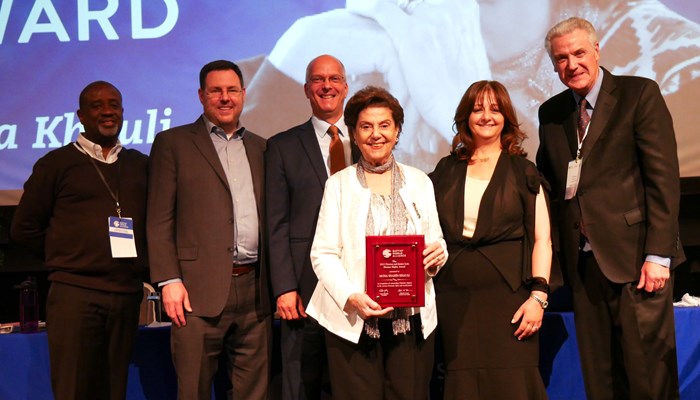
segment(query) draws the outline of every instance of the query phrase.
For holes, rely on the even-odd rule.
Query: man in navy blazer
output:
[[[264,154],[266,141],[240,125],[239,118],[245,99],[245,90],[241,70],[231,61],[219,60],[206,64],[200,71],[199,99],[203,107],[203,114],[197,121],[159,133],[153,143],[150,160],[150,189],[148,195],[147,231],[151,278],[161,288],[164,307],[173,324],[171,339],[172,356],[178,378],[178,399],[210,399],[212,380],[219,364],[219,356],[225,356],[228,363],[233,395],[237,399],[266,399],[269,380],[272,326],[264,242]]]
[[[594,28],[587,20],[571,18],[556,25],[548,32],[545,44],[559,78],[569,89],[546,101],[539,109],[540,145],[537,155],[537,166],[552,185],[552,205],[556,248],[572,290],[577,334],[586,391],[588,399],[677,399],[679,395],[673,309],[671,270],[685,259],[678,237],[678,219],[680,191],[679,167],[672,119],[657,84],[646,78],[613,75],[599,66],[599,47]]]
[[[269,138],[266,156],[266,193],[270,201],[266,205],[269,242],[269,260],[272,291],[277,304],[277,311],[281,320],[282,382],[282,394],[284,399],[320,399],[323,388],[323,377],[327,366],[323,329],[305,313],[305,308],[317,283],[309,258],[325,183],[331,172],[329,127],[334,124],[339,130],[344,150],[344,167],[358,158],[352,156],[349,133],[343,118],[344,101],[348,93],[344,65],[337,59],[329,55],[321,55],[310,62],[307,67],[304,91],[310,103],[313,115],[309,121]]]

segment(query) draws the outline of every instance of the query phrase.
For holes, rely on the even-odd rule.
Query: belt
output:
[[[257,260],[256,262],[248,264],[241,264],[233,263],[232,268],[232,276],[235,277],[241,276],[246,274],[255,270],[258,264]]]

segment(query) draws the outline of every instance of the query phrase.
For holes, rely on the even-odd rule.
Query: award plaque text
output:
[[[394,236],[366,236],[366,251],[367,269],[366,274],[367,294],[383,307],[423,307],[425,302],[425,274],[423,263],[424,235],[398,235]]]

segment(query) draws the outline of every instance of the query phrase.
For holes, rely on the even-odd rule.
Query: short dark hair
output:
[[[354,94],[347,102],[344,112],[344,117],[345,123],[352,134],[354,133],[360,112],[367,108],[374,107],[385,107],[391,110],[393,120],[400,134],[404,120],[404,111],[397,99],[383,88],[372,86],[367,86]]]
[[[119,94],[120,100],[122,97],[122,95],[118,88],[109,82],[101,80],[89,83],[80,93],[79,98],[79,108],[82,109],[86,106],[87,98],[86,100],[87,93],[99,86],[105,86],[113,88]]]
[[[217,60],[208,63],[204,65],[200,71],[199,78],[200,89],[204,90],[207,75],[213,71],[220,71],[233,70],[239,78],[242,89],[244,86],[244,81],[241,70],[236,64],[230,61],[226,60]]]
[[[454,126],[456,133],[452,142],[452,153],[462,160],[470,160],[475,150],[473,135],[469,127],[469,118],[475,107],[483,99],[484,95],[491,96],[498,106],[500,112],[504,118],[504,126],[500,135],[502,148],[512,155],[526,156],[526,152],[522,149],[522,141],[527,137],[521,129],[513,105],[507,90],[500,82],[483,80],[474,83],[468,88],[457,106],[454,119]]]

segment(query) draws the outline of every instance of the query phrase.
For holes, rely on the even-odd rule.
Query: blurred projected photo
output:
[[[333,54],[345,63],[350,94],[369,84],[387,87],[405,107],[406,113],[403,136],[395,151],[398,160],[430,172],[438,159],[449,152],[449,145],[454,134],[452,117],[461,94],[475,80],[494,79],[504,83],[510,92],[528,138],[524,146],[532,158],[537,148],[537,109],[543,101],[564,89],[544,48],[544,38],[548,29],[558,21],[575,15],[590,20],[598,31],[602,65],[613,73],[645,76],[658,82],[674,118],[682,176],[700,175],[700,140],[694,139],[693,130],[700,122],[691,94],[700,92],[700,26],[675,12],[658,0],[608,2],[604,0],[531,0],[525,8],[518,0],[347,0],[344,7],[299,19],[281,36],[268,57],[248,61],[252,78],[248,86],[247,110],[242,118],[249,129],[269,136],[305,120],[309,115],[302,90],[307,62],[321,53]]]

